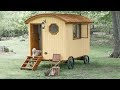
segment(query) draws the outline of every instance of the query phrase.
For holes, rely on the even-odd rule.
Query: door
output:
[[[35,49],[43,51],[42,50],[42,33],[41,24],[32,24],[31,27],[32,27],[31,30],[31,52],[33,48],[37,48]]]
[[[39,49],[42,50],[42,31],[41,24],[39,24],[38,27],[38,35],[39,45]]]

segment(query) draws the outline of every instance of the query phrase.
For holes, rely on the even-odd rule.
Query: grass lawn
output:
[[[20,70],[20,68],[24,61],[27,55],[28,51],[28,40],[21,42],[20,43],[20,38],[14,38],[16,39],[5,41],[0,41],[0,45],[2,46],[3,45],[7,46],[11,49],[16,52],[16,54],[6,55],[0,55],[0,79],[120,79],[120,59],[108,58],[110,51],[111,53],[112,48],[107,46],[97,46],[91,47],[91,50],[89,54],[90,58],[90,64],[84,64],[83,61],[75,61],[75,65],[74,69],[70,70],[68,69],[66,64],[62,64],[60,65],[61,67],[60,72],[60,76],[52,77],[48,77],[44,76],[44,72],[49,69],[50,66],[48,62],[43,62],[41,63],[36,71],[22,70]]]

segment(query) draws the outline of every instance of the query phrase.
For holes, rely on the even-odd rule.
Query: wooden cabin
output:
[[[72,14],[40,14],[31,17],[24,22],[28,25],[29,35],[29,56],[33,55],[32,54],[32,48],[35,48],[39,50],[42,50],[42,55],[44,60],[47,60],[52,58],[53,54],[61,54],[61,59],[63,60],[67,60],[69,56],[73,56],[74,58],[82,56],[87,55],[90,49],[90,25],[92,22],[91,20],[86,17],[78,15]]]

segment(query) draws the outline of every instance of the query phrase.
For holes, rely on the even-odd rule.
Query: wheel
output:
[[[90,63],[89,62],[89,57],[90,56],[86,55],[84,57],[84,64]]]
[[[67,63],[68,69],[73,69],[74,67],[74,59],[71,55],[68,59]]]

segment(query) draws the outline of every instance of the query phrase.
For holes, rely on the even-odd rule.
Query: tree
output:
[[[112,54],[109,56],[115,58],[120,58],[120,11],[111,11],[112,19],[113,25],[113,29],[114,43],[114,48]]]

